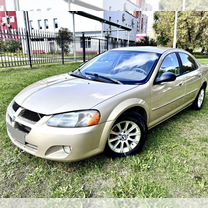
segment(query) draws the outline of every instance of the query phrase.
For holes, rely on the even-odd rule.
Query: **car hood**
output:
[[[73,77],[68,74],[64,74],[49,78],[38,82],[26,88],[15,97],[15,101],[22,107],[32,111],[47,115],[80,110],[91,109],[96,105],[110,98],[128,90],[136,86],[130,85],[119,85],[115,84],[98,82],[94,81],[77,78]]]

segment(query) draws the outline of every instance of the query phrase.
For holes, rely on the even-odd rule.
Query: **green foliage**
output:
[[[60,28],[59,32],[58,33],[57,40],[56,38],[57,43],[59,46],[59,47],[64,49],[64,53],[67,54],[70,52],[69,47],[69,45],[72,41],[72,36],[73,36],[72,32],[71,32],[66,28]]]
[[[4,51],[4,41],[2,40],[0,40],[0,51]]]
[[[156,33],[157,37],[157,41],[158,45],[168,46],[171,47],[173,43],[173,39],[174,29],[173,24],[174,26],[174,12],[157,12],[154,14],[154,18],[155,22],[153,26],[154,29]]]
[[[178,30],[177,39],[177,43],[178,47],[182,48],[191,52],[193,52],[194,49],[201,48],[204,50],[208,50],[208,44],[207,40],[208,36],[208,12],[205,12],[193,11],[191,12],[179,12],[178,19],[178,25],[177,32]],[[175,16],[174,12],[156,12],[154,16],[154,18],[155,22],[153,27],[155,30],[157,36],[157,40],[158,44],[171,47],[173,43],[174,25]]]
[[[4,40],[6,41],[0,40],[0,51],[8,52],[13,53],[17,52],[17,51],[22,49],[22,46],[20,41],[16,40]]]
[[[148,38],[150,37],[145,37],[145,38],[141,40],[141,41],[136,43],[136,45],[141,46],[157,46],[157,44],[155,40],[153,39]]]

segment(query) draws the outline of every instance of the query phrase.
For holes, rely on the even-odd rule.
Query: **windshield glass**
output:
[[[125,84],[135,84],[144,82],[148,78],[156,64],[159,58],[159,54],[154,53],[150,52],[132,51],[118,51],[110,51],[103,54],[95,58],[84,65],[78,70],[74,74],[78,75],[82,74],[83,78],[89,78],[93,79],[93,76],[96,80],[100,79],[103,81],[109,81],[110,79]]]

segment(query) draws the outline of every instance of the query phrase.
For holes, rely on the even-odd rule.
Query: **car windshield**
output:
[[[125,84],[137,84],[145,82],[151,73],[156,64],[158,60],[160,55],[156,53],[148,52],[134,51],[117,50],[113,51],[110,51],[98,56],[84,65],[72,74],[79,76],[83,78],[91,79],[99,81],[108,82],[120,83]]]

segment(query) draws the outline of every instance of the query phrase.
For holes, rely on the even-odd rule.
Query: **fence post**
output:
[[[101,54],[101,40],[99,38],[99,54]]]
[[[30,39],[28,31],[26,29],[26,37],[27,45],[28,57],[30,68],[32,68],[32,62],[31,51],[30,45],[30,41],[29,37]]]
[[[109,50],[109,36],[105,37],[107,38],[107,50]]]
[[[61,36],[61,57],[62,63],[64,66],[64,39],[62,34]]]
[[[32,67],[32,63],[31,50],[30,41],[30,37],[28,29],[28,12],[24,11],[23,14],[24,14],[25,28],[26,42],[27,49],[28,59],[30,67],[31,69]]]
[[[86,60],[86,50],[85,39],[85,35],[86,34],[82,33],[82,38],[83,52],[83,61],[85,64]]]

